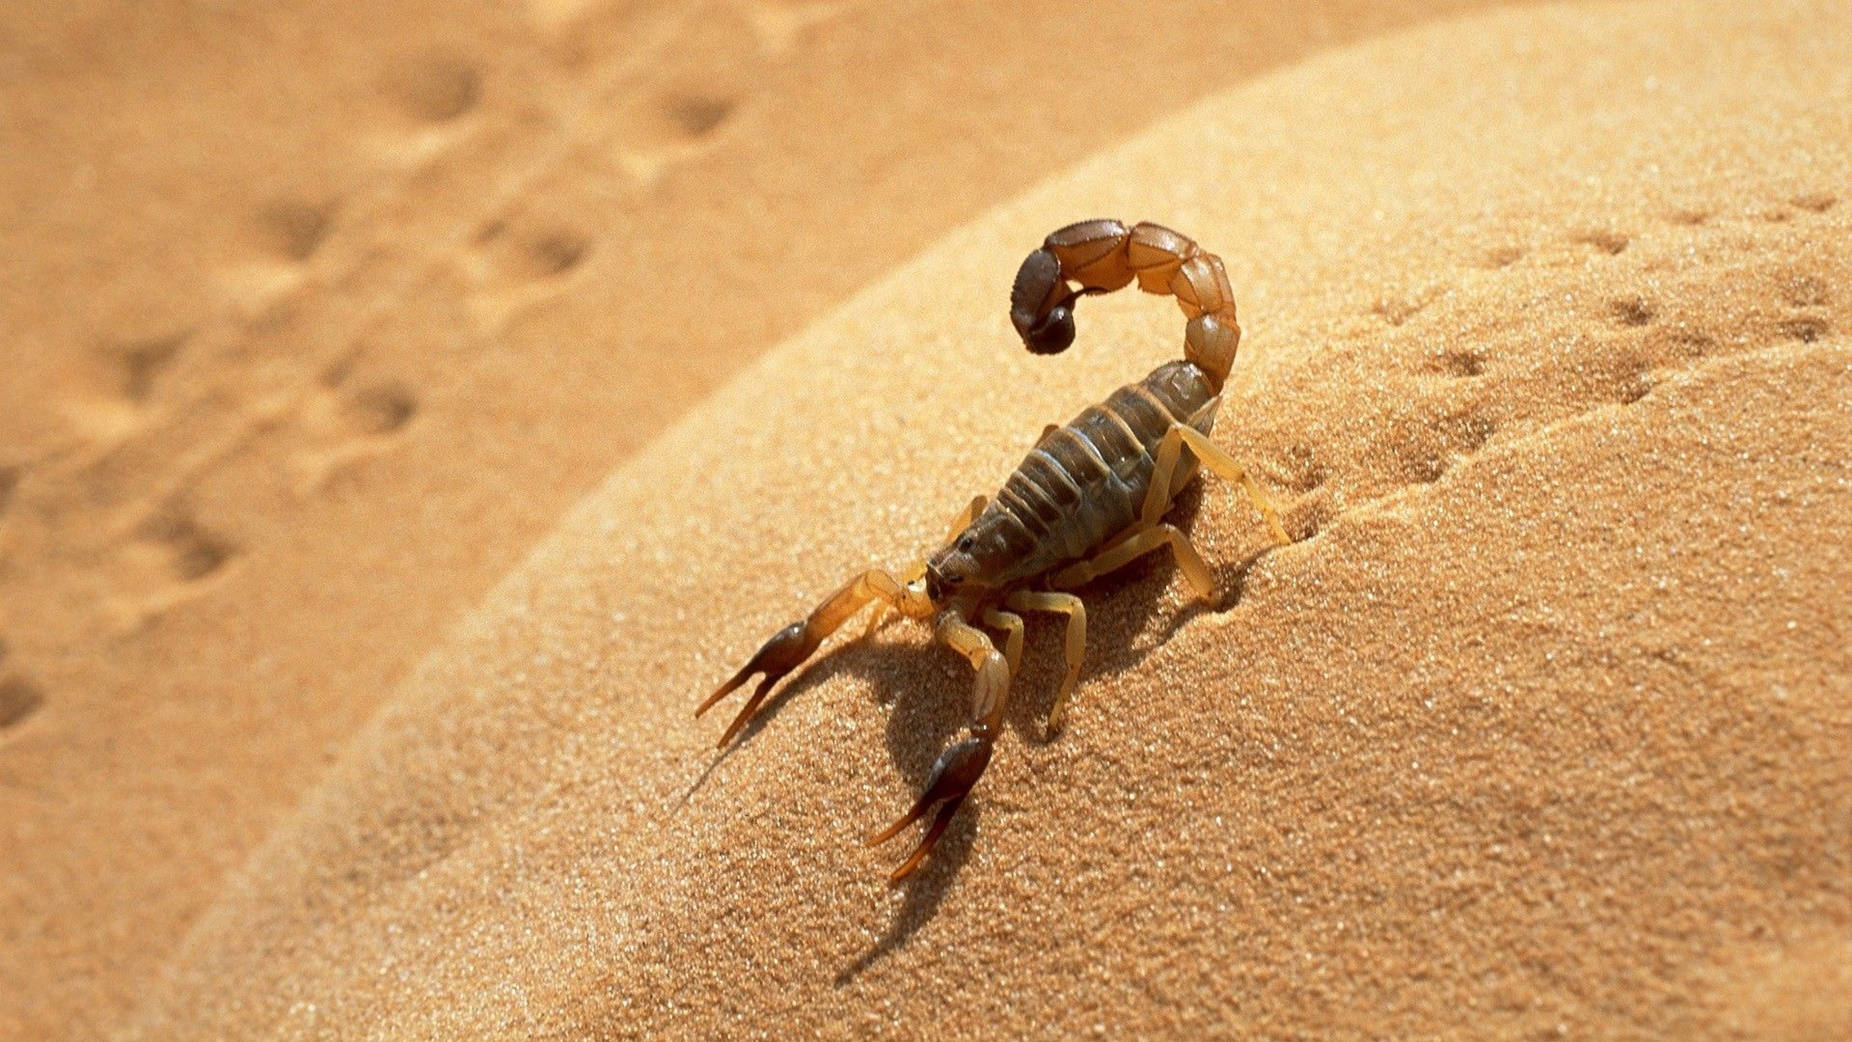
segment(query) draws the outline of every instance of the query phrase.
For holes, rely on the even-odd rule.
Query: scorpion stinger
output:
[[[1200,466],[1241,485],[1280,545],[1290,541],[1263,489],[1209,436],[1240,338],[1231,288],[1222,261],[1176,231],[1152,224],[1093,219],[1053,232],[1020,266],[1010,295],[1011,320],[1029,351],[1047,355],[1067,349],[1075,338],[1073,309],[1080,296],[1114,291],[1135,281],[1147,292],[1172,295],[1186,316],[1183,359],[1165,364],[1062,426],[1048,428],[994,498],[976,500],[959,516],[946,543],[903,582],[882,571],[865,572],[827,598],[808,618],[783,629],[696,710],[701,713],[760,673],[763,679],[719,742],[724,746],[746,725],[774,684],[809,657],[827,636],[871,601],[920,621],[933,620],[937,639],[963,655],[976,671],[967,735],[944,751],[911,809],[869,841],[883,843],[938,808],[917,846],[889,878],[903,880],[927,858],[991,761],[1022,644],[1022,611],[1066,615],[1066,671],[1046,723],[1056,733],[1081,669],[1086,644],[1086,607],[1070,591],[1154,551],[1169,549],[1189,585],[1205,600],[1214,597],[1214,575],[1185,534],[1162,518]],[[1007,634],[1000,653],[991,637],[967,619]]]

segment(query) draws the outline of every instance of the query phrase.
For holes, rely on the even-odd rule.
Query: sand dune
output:
[[[1847,768],[1852,408],[1847,302],[1852,26],[1839,5],[1551,7],[1463,19],[1338,51],[1214,97],[966,225],[743,371],[594,491],[416,674],[196,925],[133,1037],[416,1035],[1147,1037],[1155,1035],[1833,1037],[1852,1029],[1844,975],[1852,933],[1852,768]],[[1090,590],[1093,649],[1065,736],[1042,740],[1057,665],[1050,627],[1036,626],[999,758],[932,869],[896,892],[881,882],[895,855],[855,841],[905,805],[960,717],[970,678],[960,662],[901,626],[823,657],[730,756],[707,751],[720,725],[688,719],[692,699],[852,569],[912,557],[970,494],[995,486],[1035,432],[1175,353],[1182,323],[1169,303],[1126,295],[1086,303],[1080,346],[1056,360],[1026,357],[1007,335],[1001,289],[1023,252],[1058,223],[1100,213],[1173,222],[1227,257],[1248,334],[1218,436],[1286,500],[1297,543],[1274,552],[1241,502],[1217,486],[1181,507],[1230,596],[1212,611],[1186,605],[1171,568],[1155,565]]]
[[[475,603],[582,494],[750,359],[972,215],[1197,98],[1304,54],[1475,3],[1134,3],[588,2],[352,4],[319,0],[285,5],[19,4],[0,9],[0,245],[7,370],[0,382],[0,980],[0,1037],[101,1036],[128,1010],[222,879],[300,799],[457,613]]]

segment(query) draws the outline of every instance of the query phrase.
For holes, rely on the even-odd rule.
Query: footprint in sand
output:
[[[76,469],[82,469],[106,459],[158,423],[161,415],[160,400],[166,375],[183,356],[194,332],[190,326],[169,325],[152,327],[160,331],[148,333],[137,330],[117,336],[106,336],[85,360],[86,389],[70,395],[59,403],[59,411],[83,440],[72,456]],[[124,323],[130,330],[149,328],[145,323]]]
[[[1806,193],[1793,197],[1789,200],[1790,204],[1798,208],[1815,214],[1824,213],[1835,205],[1837,201],[1836,197],[1827,193]]]
[[[10,669],[7,660],[9,649],[3,637],[0,637],[0,736],[24,721],[41,707],[45,700],[41,689],[16,670]]]
[[[669,170],[698,158],[716,146],[720,134],[737,108],[739,98],[721,91],[699,88],[668,91],[631,110],[622,136],[623,150],[617,156],[618,165],[644,188],[657,184]]]
[[[107,603],[124,630],[134,630],[171,609],[192,600],[209,590],[228,570],[240,550],[234,541],[200,520],[183,496],[175,496],[158,506],[131,529],[116,546],[111,572],[115,593]]]
[[[291,457],[299,494],[310,495],[325,490],[336,477],[354,472],[363,462],[377,457],[395,447],[416,418],[420,407],[419,396],[409,383],[393,378],[363,378],[354,374],[352,361],[330,368],[296,417],[304,444]]]
[[[460,55],[444,52],[431,52],[401,58],[380,71],[374,83],[382,117],[375,134],[370,135],[376,156],[407,171],[423,168],[469,136],[482,122],[469,117],[484,104],[486,86],[481,66]]]
[[[136,539],[160,550],[165,570],[173,578],[183,583],[195,583],[210,577],[224,568],[236,552],[236,547],[227,539],[202,526],[189,508],[178,502],[165,506],[146,519],[136,529]]]
[[[434,124],[449,123],[467,114],[480,103],[483,89],[481,72],[474,64],[453,55],[429,54],[405,62],[390,70],[384,78],[383,87],[388,98],[406,115],[419,122]]]
[[[273,199],[259,207],[253,217],[254,243],[262,252],[289,263],[300,263],[308,260],[323,241],[332,226],[333,209],[331,205],[294,197],[281,197]]]
[[[11,672],[0,672],[0,735],[16,727],[40,709],[45,701],[43,693],[38,686],[20,674]]]
[[[1619,255],[1627,249],[1630,243],[1629,236],[1610,229],[1583,229],[1571,234],[1570,241],[1576,244],[1590,247],[1609,255]]]
[[[491,331],[502,329],[512,315],[556,296],[570,285],[569,275],[584,262],[595,246],[591,237],[567,225],[546,219],[523,216],[490,220],[477,231],[469,250],[460,252],[454,261],[472,288],[468,303],[479,327]]]
[[[473,239],[478,263],[471,271],[483,282],[498,281],[505,284],[557,278],[577,267],[590,251],[593,244],[589,237],[575,230],[561,226],[541,224],[525,227],[502,220],[495,220],[484,225]]]
[[[114,343],[106,346],[104,351],[118,376],[118,390],[125,399],[138,405],[144,404],[152,397],[158,379],[177,357],[191,336],[191,330],[180,330],[172,333]]]
[[[1398,475],[1405,484],[1429,484],[1438,480],[1462,461],[1479,452],[1496,431],[1496,424],[1475,405],[1448,413],[1425,422],[1415,416],[1398,423],[1391,436],[1393,446],[1391,456],[1397,466]]]
[[[1458,348],[1444,351],[1434,356],[1428,367],[1429,371],[1436,375],[1457,379],[1469,379],[1483,375],[1486,370],[1487,363],[1483,352],[1470,348]]]
[[[1526,252],[1521,246],[1509,245],[1495,248],[1486,253],[1481,266],[1491,271],[1506,268],[1516,263],[1524,257]]]
[[[1657,307],[1638,294],[1633,294],[1615,298],[1609,301],[1608,308],[1611,317],[1619,324],[1626,327],[1642,327],[1651,323],[1657,314]]]

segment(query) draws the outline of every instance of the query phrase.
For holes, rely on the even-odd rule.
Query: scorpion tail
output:
[[[1222,260],[1182,234],[1148,221],[1129,227],[1116,220],[1098,219],[1075,223],[1053,233],[1022,263],[1012,287],[1010,308],[1013,325],[1031,353],[1056,354],[1072,344],[1075,334],[1073,308],[1081,295],[1116,291],[1136,280],[1143,291],[1174,296],[1186,316],[1185,359],[1202,369],[1218,392],[1231,368],[1239,338],[1232,292]]]

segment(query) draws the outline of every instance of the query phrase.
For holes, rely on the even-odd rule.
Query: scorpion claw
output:
[[[948,826],[965,798],[961,795],[947,800],[940,808],[923,838],[906,860],[889,875],[889,885],[897,885],[913,873],[924,861]]]
[[[761,673],[765,675],[751,696],[717,743],[718,747],[725,747],[750,719],[775,684],[804,661],[815,649],[817,642],[806,639],[806,623],[798,622],[790,625],[773,636],[738,672],[698,706],[695,712],[697,718],[734,691],[742,687],[753,674]]]
[[[909,811],[887,828],[869,837],[867,845],[872,846],[884,843],[921,818],[936,803],[943,803],[920,842],[906,860],[890,877],[890,883],[898,883],[916,870],[935,846],[966,797],[986,769],[991,757],[993,742],[987,737],[973,737],[947,749],[941,756],[929,777],[924,791]]]

